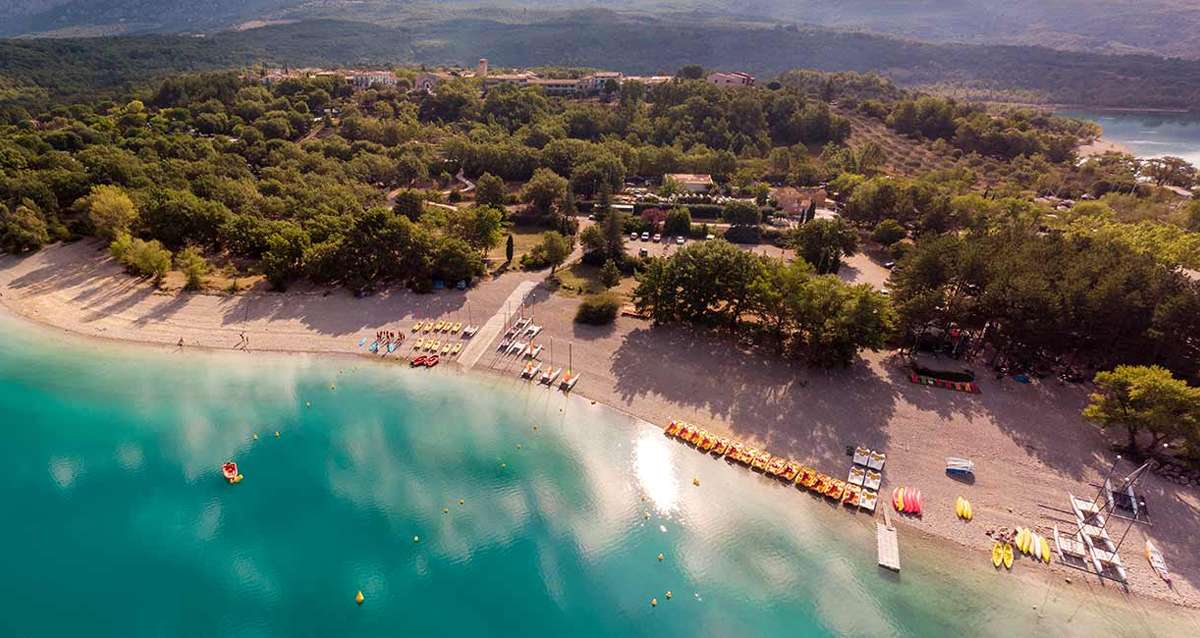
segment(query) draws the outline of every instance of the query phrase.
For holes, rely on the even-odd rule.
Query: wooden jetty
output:
[[[897,535],[886,508],[883,509],[886,523],[877,521],[877,541],[878,565],[896,572],[900,572],[900,562]]]

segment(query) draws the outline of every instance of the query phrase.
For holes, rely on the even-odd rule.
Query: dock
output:
[[[877,522],[877,541],[878,565],[896,572],[900,572],[900,562],[897,536],[896,531],[885,507],[884,514],[886,522]]]

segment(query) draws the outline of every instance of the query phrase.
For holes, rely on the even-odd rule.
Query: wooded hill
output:
[[[1200,62],[1140,55],[1116,56],[1062,52],[1038,47],[925,44],[888,37],[815,28],[799,28],[673,24],[603,12],[588,12],[546,22],[517,25],[486,20],[454,20],[396,29],[361,23],[338,21],[309,21],[199,37],[158,35],[105,38],[0,41],[0,103],[28,102],[47,97],[85,96],[159,79],[169,73],[264,63],[297,66],[311,65],[466,64],[487,56],[495,66],[584,66],[638,73],[672,73],[684,64],[695,63],[711,68],[744,69],[766,77],[796,67],[830,71],[881,72],[905,86],[960,87],[991,96],[1017,95],[1027,100],[1097,106],[1188,109],[1200,103]]]

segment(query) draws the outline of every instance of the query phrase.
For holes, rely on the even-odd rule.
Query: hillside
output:
[[[1047,46],[1060,49],[1108,53],[1142,53],[1191,58],[1200,58],[1200,14],[1191,0],[1010,0],[1001,4],[987,0],[743,0],[606,0],[289,0],[0,0],[0,35],[42,34],[55,36],[218,31],[246,24],[323,19],[352,20],[393,27],[457,18],[481,18],[517,23],[541,22],[565,10],[604,8],[680,20],[682,24],[725,24],[740,22],[807,24],[880,33],[943,43],[1011,44]]]
[[[1188,108],[1200,103],[1200,62],[1141,56],[1110,56],[1055,51],[1038,47],[924,44],[889,37],[816,28],[768,28],[740,25],[684,25],[607,13],[586,12],[530,24],[461,19],[395,28],[341,21],[311,21],[200,36],[136,36],[100,39],[29,39],[0,41],[0,99],[31,98],[41,93],[69,94],[116,88],[131,82],[143,82],[173,71],[217,68],[262,62],[287,65],[421,64],[467,64],[486,56],[497,66],[561,65],[606,68],[632,73],[670,73],[690,62],[713,68],[742,68],[766,77],[797,67],[828,71],[880,72],[907,86],[963,86],[981,93],[1019,92],[1023,99],[1094,106]]]

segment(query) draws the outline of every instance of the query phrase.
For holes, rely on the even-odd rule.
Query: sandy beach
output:
[[[1053,526],[1070,527],[1067,492],[1090,499],[1115,458],[1101,434],[1078,416],[1089,392],[1086,385],[995,380],[982,366],[976,366],[982,394],[970,395],[910,384],[898,358],[889,352],[867,353],[849,370],[819,371],[716,337],[626,317],[607,327],[579,326],[572,321],[579,300],[554,293],[542,283],[546,273],[509,272],[464,291],[442,291],[425,296],[398,290],[360,299],[338,289],[299,287],[285,294],[258,292],[234,295],[162,293],[123,272],[93,241],[51,247],[25,258],[0,257],[0,305],[10,313],[71,333],[175,349],[180,338],[186,348],[232,349],[247,338],[247,352],[309,352],[365,356],[356,344],[381,329],[407,333],[414,320],[446,318],[478,325],[505,311],[514,289],[528,281],[527,310],[544,329],[540,339],[553,366],[570,364],[582,375],[576,393],[660,425],[682,418],[794,458],[834,476],[844,476],[850,464],[845,447],[860,444],[888,453],[884,491],[903,484],[923,489],[927,510],[923,519],[900,518],[902,553],[905,535],[947,541],[967,549],[971,557],[963,569],[990,570],[988,530],[1021,525],[1051,536]],[[1200,607],[1200,491],[1148,475],[1138,487],[1146,497],[1154,525],[1133,525],[1119,550],[1129,574],[1129,588],[1062,565],[1038,566],[1023,560],[1013,570],[1089,590],[1151,597],[1190,607]],[[517,380],[517,362],[496,356],[494,338],[472,369]],[[964,486],[943,473],[945,456],[968,456],[976,462],[976,482]],[[1164,552],[1174,577],[1173,589],[1156,576],[1141,553],[1147,537]],[[976,520],[966,524],[955,517],[952,504],[958,494],[971,498]],[[1108,528],[1117,541],[1125,531],[1125,522],[1115,518]],[[1113,474],[1120,477],[1134,468],[1123,462]],[[446,365],[440,373],[463,373],[458,365]]]
[[[1103,155],[1111,152],[1134,155],[1134,153],[1127,147],[1119,143],[1100,137],[1087,144],[1079,146],[1077,150],[1079,157],[1084,158],[1088,158]]]

